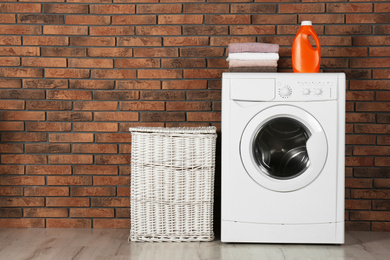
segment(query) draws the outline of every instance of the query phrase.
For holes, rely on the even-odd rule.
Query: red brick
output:
[[[21,36],[11,36],[1,35],[0,38],[0,45],[21,45]]]
[[[47,90],[47,99],[54,99],[73,100],[91,100],[92,98],[92,92],[90,91],[82,91],[74,90],[76,91],[70,90]]]
[[[0,125],[0,131],[23,131],[24,129],[24,123],[22,122],[2,122]]]
[[[325,12],[325,4],[319,3],[314,3],[316,4],[310,3],[306,4],[285,4],[279,5],[279,13],[321,13]]]
[[[252,42],[256,42],[256,37],[252,36],[248,37],[240,36],[229,36],[225,37],[210,37],[210,46],[228,46],[229,43],[233,43]],[[291,44],[293,39],[292,38],[290,42],[289,40],[289,44]]]
[[[159,80],[120,80],[122,81],[117,81],[117,89],[159,89],[161,88],[161,84]]]
[[[375,158],[375,166],[389,167],[390,165],[390,161],[388,157],[378,157],[380,158]]]
[[[235,24],[251,24],[251,16],[249,15],[230,15],[224,14],[222,15],[206,15],[205,18],[205,24],[230,24],[228,25]]]
[[[92,207],[129,207],[130,203],[130,198],[122,198],[116,197],[118,198],[91,198]]]
[[[133,26],[118,26],[102,27],[98,26],[100,27],[91,27],[90,30],[90,35],[95,36],[108,36],[127,35],[134,35],[135,29]]]
[[[390,111],[390,103],[388,102],[359,102],[357,103],[356,104],[356,111],[380,111],[378,112],[385,111]]]
[[[390,58],[360,58],[358,59],[351,59],[351,62],[350,67],[353,68],[382,68],[387,67],[390,62]]]
[[[139,92],[137,91],[105,91],[103,92],[95,92],[94,97],[95,100],[133,100],[138,99],[139,95]]]
[[[71,110],[72,108],[72,102],[70,101],[45,101],[39,100],[41,101],[26,101],[26,105],[28,110],[46,110],[44,111],[51,110]]]
[[[187,120],[190,121],[205,121],[209,122],[216,121],[220,121],[221,119],[221,113],[217,112],[190,112],[188,113],[187,114]]]
[[[94,69],[96,70],[92,70],[91,77],[91,78],[102,79],[131,79],[136,78],[136,71],[134,70],[128,70],[124,69],[118,70],[119,69],[114,70],[102,69]]]
[[[118,130],[118,123],[104,123],[90,122],[92,123],[86,122],[83,122],[79,123],[73,123],[73,125],[74,131],[79,132],[117,132]]]
[[[384,44],[386,41],[387,43],[390,38],[389,36],[383,36],[372,35],[368,36],[357,36],[353,38],[353,42],[352,40],[354,46],[364,46],[381,45],[386,45]]]
[[[83,198],[65,197],[50,197],[46,198],[46,206],[49,207],[89,207],[90,205],[90,200],[87,198]]]
[[[26,153],[69,153],[70,151],[70,145],[68,144],[55,144],[46,143],[42,144],[38,144],[40,145],[32,144],[25,144],[25,149]]]
[[[102,5],[96,4],[98,5],[90,5],[90,13],[93,14],[124,14],[128,15],[131,14],[135,14],[135,5],[125,4],[116,4],[106,5]]]
[[[122,154],[131,154],[131,144],[123,144],[119,145],[119,153]]]
[[[176,121],[181,122],[185,120],[185,113],[179,112],[146,112],[141,114],[141,121],[144,122],[157,122]]]
[[[375,3],[374,6],[374,12],[390,12],[390,4],[388,3]]]
[[[94,219],[93,222],[93,227],[96,228],[120,228],[129,229],[130,227],[130,219]]]
[[[49,155],[49,164],[92,164],[93,162],[93,156],[91,155],[84,155],[73,154],[69,155]],[[49,184],[49,180],[48,178],[48,182]],[[85,184],[88,185],[90,184]]]
[[[249,35],[274,34],[275,32],[275,27],[271,25],[232,25],[234,26],[230,26],[230,29],[231,35]]]
[[[11,133],[2,133],[1,140],[3,142],[46,142],[47,138],[47,137],[46,133],[32,133],[18,132],[15,132]]]
[[[0,60],[0,66],[20,66],[20,58],[16,57],[2,57]]]
[[[41,11],[41,5],[36,3],[4,3],[0,4],[0,12],[3,13],[40,13]]]
[[[160,37],[118,37],[118,41],[117,45],[120,46],[129,46],[133,47],[142,46],[142,47],[147,46],[162,46],[162,38]]]
[[[64,24],[64,16],[62,15],[56,15],[38,14],[18,14],[18,23],[24,23],[43,24]]]
[[[165,89],[206,89],[207,87],[207,81],[205,80],[181,80],[175,81],[163,81],[162,88]]]
[[[0,68],[0,77],[14,77],[18,78],[27,77],[34,77],[32,78],[38,77],[42,77],[43,75],[43,69],[29,68]]]
[[[376,136],[374,135],[346,135],[346,138],[345,143],[348,144],[375,144]]]
[[[77,175],[117,175],[118,173],[118,166],[110,165],[74,165],[74,174]]]
[[[390,155],[390,146],[380,146],[382,147],[374,146],[358,146],[354,147],[354,155],[376,155],[383,156]]]
[[[117,187],[117,196],[129,197],[130,195],[130,187]]]
[[[95,160],[96,164],[106,164],[104,165],[111,164],[130,164],[130,156],[126,155],[95,155]]]
[[[30,218],[32,219],[27,218],[19,219],[21,218],[16,219],[10,218],[6,218],[8,219],[0,219],[0,227],[3,228],[44,228],[45,226],[45,221],[44,219],[40,219]]]
[[[355,209],[366,210],[370,210],[371,208],[371,201],[367,200],[355,200],[347,199],[345,202],[345,209],[350,209],[357,210]]]
[[[41,26],[35,25],[8,25],[2,24],[0,28],[0,34],[14,34],[29,35],[34,34],[34,35],[38,34],[42,34],[42,30]]]
[[[47,163],[47,159],[46,155],[25,155],[19,154],[11,155],[3,154],[5,155],[1,155],[1,158],[2,162],[9,164],[45,164]]]
[[[181,13],[182,11],[182,5],[180,4],[138,4],[137,6],[136,13],[139,14],[143,14],[170,13]]]
[[[111,21],[110,16],[105,16],[87,15],[68,15],[66,18],[66,24],[75,25],[109,25]]]
[[[167,102],[166,106],[166,110],[169,111],[194,111],[211,110],[211,102]]]
[[[64,208],[25,208],[24,211],[24,217],[43,218],[51,218],[68,217],[68,209]]]
[[[16,15],[14,14],[0,14],[0,23],[16,23]],[[19,14],[19,16],[22,16],[22,14]],[[1,11],[1,7],[0,5],[0,9]]]
[[[92,133],[60,133],[62,134],[52,133],[54,134],[49,134],[49,142],[70,142],[75,143],[80,142],[84,143],[87,142],[93,142],[94,140],[94,134]]]
[[[71,193],[73,197],[102,197],[106,196],[111,197],[116,195],[116,188],[114,187],[72,187],[71,189]]]
[[[334,13],[355,13],[368,12],[372,12],[373,8],[373,4],[369,3],[328,3],[327,6],[327,12]]]
[[[208,59],[208,67],[211,68],[226,68],[228,67],[228,63],[225,58],[212,58]]]
[[[202,24],[203,22],[203,15],[159,15],[158,18],[158,24],[180,24],[178,25],[185,24]]]
[[[358,124],[356,125],[355,126],[355,132],[358,133],[366,133],[383,134],[388,134],[390,131],[390,125],[386,125],[370,124]]]
[[[178,78],[182,78],[182,72],[181,70],[169,69],[155,69],[141,70],[142,69],[138,70],[138,78],[141,79],[160,79],[164,78],[165,79],[169,78],[171,79]]]
[[[12,186],[6,187],[2,186],[1,188],[0,186],[0,196],[23,196],[23,187],[18,187]]]
[[[178,53],[179,53],[177,48],[138,48],[134,50],[134,57],[178,57]]]
[[[67,66],[66,59],[64,58],[22,58],[22,66],[29,67],[65,67]]]
[[[180,51],[180,56],[183,57],[219,57],[224,55],[225,48],[219,47],[198,47],[194,48],[188,47],[186,48],[181,48]]]
[[[326,48],[321,48],[321,56],[326,57],[366,57],[367,55],[367,48],[359,47],[324,47]]]
[[[354,168],[354,175],[355,177],[372,178],[389,178],[390,176],[390,171],[386,168],[382,168],[364,167]]]
[[[135,69],[142,68],[159,68],[160,66],[160,59],[155,58],[151,58],[149,59],[119,59],[115,60],[115,68],[131,68]],[[151,55],[149,54],[139,53],[136,55],[141,55],[140,58],[143,55]],[[151,54],[154,55],[156,54]]]
[[[46,77],[59,78],[89,78],[90,76],[90,70],[88,69],[56,69],[46,68],[45,71],[45,75]]]
[[[50,121],[92,121],[92,112],[47,112],[47,120]]]
[[[367,23],[371,24],[380,23],[388,23],[390,22],[390,18],[388,14],[381,14],[375,13],[377,14],[346,14],[346,23]]]
[[[0,208],[0,219],[5,218],[21,218],[22,216],[22,209],[20,208]]]
[[[390,190],[382,189],[358,189],[354,190],[351,190],[351,192],[352,198],[361,199],[383,199],[388,198],[390,194]]]
[[[44,198],[40,197],[39,198],[23,197],[8,197],[10,198],[4,197],[0,197],[0,207],[41,207],[45,205],[45,203]]]
[[[70,57],[86,57],[86,48],[74,48],[66,47],[68,48],[58,47],[42,47],[42,56],[46,56],[53,57],[51,56]]]
[[[4,90],[0,89],[0,95],[2,98],[3,99],[43,99],[45,96],[45,91],[43,90],[26,90],[18,89]]]
[[[40,46],[61,45],[67,46],[69,43],[69,39],[68,37],[60,36],[24,36],[23,39],[23,44],[26,45],[36,45]]]
[[[178,58],[174,59],[163,59],[162,62],[161,67],[164,68],[189,68],[206,67],[206,59],[204,58],[184,58],[186,59],[181,58]],[[190,55],[197,56],[198,56],[197,51],[189,50],[190,51],[185,51],[185,54],[181,54],[180,56]],[[200,50],[199,55],[205,56],[204,55],[208,56],[207,55],[207,51],[202,53]]]
[[[93,90],[100,89],[114,89],[114,81],[112,80],[70,80],[70,88],[75,89],[95,89]]]
[[[78,59],[73,58],[69,58],[71,59],[68,59],[68,67],[87,68],[113,68],[113,60],[111,59],[84,59],[76,58]]]
[[[357,101],[370,101],[374,99],[374,93],[370,91],[348,91],[346,94],[346,100]]]
[[[42,176],[0,176],[1,184],[2,185],[25,185],[23,186],[30,185],[45,185],[45,178]]]
[[[345,183],[345,187],[348,188],[356,188],[354,189],[361,188],[372,188],[372,180],[370,179],[364,179],[350,178],[346,178]]]
[[[133,52],[131,48],[120,48],[116,47],[114,48],[88,48],[88,56],[91,57],[131,57],[133,56]]]
[[[298,22],[306,21],[307,20],[312,21],[313,24],[343,24],[344,22],[344,14],[300,14],[299,17]],[[321,43],[322,45],[322,41],[320,39]]]
[[[131,141],[131,134],[129,133],[98,133],[96,134],[95,135],[97,144],[98,143],[127,143]]]
[[[207,13],[229,13],[229,6],[228,4],[224,4],[202,3],[194,3],[196,4],[190,3],[184,3],[183,6],[183,13],[202,13],[200,14]]]
[[[56,131],[60,131],[62,132],[67,131],[71,131],[71,124],[69,123],[62,123],[42,122],[26,122],[26,130],[31,131],[49,131],[51,132]],[[55,108],[51,108],[52,110]]]
[[[227,71],[223,69],[184,69],[184,78],[196,78],[200,79],[213,78],[221,78],[223,72]]]
[[[380,70],[374,70],[373,73],[373,79],[390,79],[390,75],[389,72],[390,70],[382,69],[378,69]],[[387,84],[389,84],[387,82],[383,82]]]
[[[90,228],[92,227],[92,223],[90,219],[58,219],[55,218],[51,219],[47,219],[46,222],[46,227],[49,228]]]
[[[164,41],[164,46],[206,46],[209,44],[209,40],[208,37],[203,36],[195,37],[184,37],[178,36],[180,37],[165,37],[163,43]]]
[[[95,112],[95,121],[137,121],[139,117],[138,114],[138,112]]]
[[[381,80],[351,80],[350,83],[350,89],[355,90],[386,90],[388,89],[390,85],[389,81]]]
[[[117,110],[118,104],[117,102],[105,101],[78,101],[74,102],[74,110],[91,110],[95,111],[104,110]]]
[[[120,110],[140,111],[164,111],[165,109],[165,103],[162,101],[135,101],[133,102],[121,102],[120,105]],[[137,120],[138,118],[138,112],[137,114]],[[134,121],[136,120],[132,120],[130,121]]]
[[[373,159],[370,157],[348,157],[346,158],[345,159],[345,165],[348,166],[373,166]]]
[[[23,153],[23,145],[21,144],[3,143],[5,144],[0,143],[0,151],[3,153]]]
[[[116,209],[116,216],[117,218],[121,218],[130,219],[130,209],[120,208],[118,209]]]
[[[372,231],[376,232],[374,231],[390,232],[390,223],[388,222],[372,222],[371,226],[371,230],[369,231]]]
[[[377,144],[380,145],[390,145],[390,136],[377,136]]]
[[[185,100],[186,96],[184,91],[166,91],[162,90],[160,91],[141,91],[141,99],[146,100],[176,100],[174,101],[181,100]]]
[[[1,79],[0,77],[0,88],[21,88],[21,84],[22,80],[20,79]],[[0,103],[0,107],[2,107],[2,103],[1,105]],[[0,108],[2,109],[4,108]]]
[[[85,208],[87,209],[81,208],[73,208],[75,209],[70,209],[70,217],[75,218],[113,218],[114,216],[114,209],[110,208],[106,209],[107,208]]]
[[[0,174],[9,175],[23,175],[24,173],[24,166],[20,165],[0,165]]]
[[[390,180],[388,179],[374,179],[374,187],[379,189],[381,188],[385,189],[389,189],[390,187]]]
[[[26,168],[26,174],[31,175],[70,175],[72,172],[72,166],[66,165],[27,165]]]
[[[353,211],[351,212],[350,213],[350,219],[353,220],[360,220],[379,221],[387,221],[389,218],[390,220],[390,210],[389,212],[385,212],[367,211]]]
[[[86,4],[42,4],[42,12],[45,13],[50,13],[69,14],[87,14],[88,12],[89,6]]]
[[[73,46],[115,46],[115,38],[113,37],[93,37],[89,36],[91,37],[71,37],[70,41],[70,45]]]
[[[157,16],[155,15],[136,15],[134,16],[113,16],[112,19],[112,24],[115,25],[135,25],[152,24],[156,24],[157,22]]]
[[[181,27],[179,26],[137,26],[136,29],[136,34],[139,35],[181,35]]]
[[[57,25],[44,25],[43,28],[43,34],[54,35],[88,35],[88,26],[77,26]]]
[[[24,106],[24,101],[14,100],[2,100],[0,104],[0,109],[3,110],[16,110],[14,109],[24,110],[25,104]],[[3,95],[5,93],[7,94],[11,92],[4,92],[0,91],[0,93],[2,96],[2,98],[4,98]]]

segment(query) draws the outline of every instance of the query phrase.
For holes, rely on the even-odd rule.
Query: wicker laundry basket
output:
[[[132,134],[131,167],[131,220],[130,241],[174,241],[178,242],[185,241],[210,241],[214,239],[213,224],[214,184],[216,140],[217,136],[215,127],[184,128],[137,127],[129,129]]]

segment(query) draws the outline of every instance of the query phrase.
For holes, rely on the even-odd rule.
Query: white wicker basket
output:
[[[130,241],[174,241],[178,242],[185,241],[210,241],[214,239],[213,224],[214,184],[216,137],[216,127],[182,128],[138,127],[129,129],[132,134],[131,173],[131,220]]]

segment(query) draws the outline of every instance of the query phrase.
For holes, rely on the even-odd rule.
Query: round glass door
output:
[[[310,166],[310,161],[306,147],[306,143],[311,134],[309,130],[298,121],[294,119],[286,117],[279,117],[271,120],[264,124],[262,128],[259,129],[253,140],[253,157],[257,165],[269,176],[276,179],[289,179],[297,177],[305,171]]]

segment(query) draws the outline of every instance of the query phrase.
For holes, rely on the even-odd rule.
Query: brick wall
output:
[[[390,4],[385,1],[314,1],[208,0],[192,0],[180,2],[175,0],[90,0],[51,0],[38,2],[33,0],[0,0],[0,147],[1,151],[0,180],[0,227],[84,227],[88,228],[129,227],[130,135],[127,129],[132,126],[193,126],[220,125],[221,93],[221,74],[227,69],[226,47],[229,42],[267,42],[281,45],[279,71],[291,71],[291,44],[302,20],[312,20],[322,45],[322,58],[321,69],[325,72],[343,72],[347,73],[346,172],[346,208],[347,230],[390,231],[390,91],[390,15]]]

